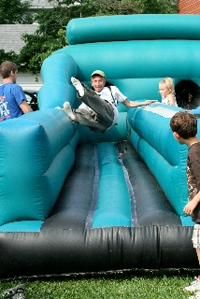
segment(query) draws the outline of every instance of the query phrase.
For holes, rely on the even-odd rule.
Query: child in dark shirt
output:
[[[193,246],[196,250],[197,256],[200,265],[200,139],[196,137],[197,131],[197,121],[195,115],[185,112],[177,112],[171,119],[170,124],[171,130],[172,128],[174,138],[181,144],[185,144],[188,146],[187,163],[186,174],[187,172],[188,196],[188,202],[183,209],[185,213],[191,215],[192,219],[195,223],[192,238]],[[186,291],[197,292],[195,296],[189,298],[200,298],[200,275],[191,285],[185,288]]]

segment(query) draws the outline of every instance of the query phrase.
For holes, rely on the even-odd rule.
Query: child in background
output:
[[[171,130],[172,128],[174,138],[181,144],[184,144],[188,146],[187,163],[186,171],[187,175],[188,193],[188,198],[189,202],[185,206],[183,211],[192,217],[193,222],[195,222],[192,239],[193,246],[196,250],[197,256],[200,265],[200,139],[196,137],[197,131],[197,123],[196,116],[190,113],[184,112],[177,112],[171,119],[170,124]],[[190,299],[195,299],[200,298],[200,274],[193,283],[189,286],[184,288],[186,291],[193,292],[197,292],[195,296],[190,297]]]
[[[160,81],[159,86],[159,91],[161,95],[162,99],[162,103],[165,104],[175,106],[173,105],[177,106],[175,95],[174,83],[173,82],[172,78],[168,77],[167,76],[164,80]]]

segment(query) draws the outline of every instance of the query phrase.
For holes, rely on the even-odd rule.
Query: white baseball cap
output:
[[[91,75],[92,78],[94,75],[98,75],[104,78],[105,78],[105,73],[103,71],[99,70],[95,70]]]

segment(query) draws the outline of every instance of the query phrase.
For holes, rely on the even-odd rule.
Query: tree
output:
[[[65,33],[66,26],[70,19],[75,18],[94,16],[105,15],[136,14],[141,13],[145,14],[150,13],[152,14],[157,13],[178,13],[177,1],[169,0],[100,0],[48,0],[54,7],[51,9],[46,10],[44,9],[40,10],[35,19],[38,22],[39,26],[38,30],[32,35],[24,34],[23,39],[26,44],[21,51],[19,58],[19,62],[23,66],[21,70],[30,70],[33,74],[37,74],[40,70],[43,60],[53,52],[67,45]]]
[[[95,0],[97,1],[92,1],[93,6],[97,7],[96,8],[96,15],[102,15],[107,14],[111,15],[132,14],[147,14],[178,13],[178,8],[177,1],[173,0],[100,0],[102,1]]]
[[[14,51],[6,52],[2,49],[0,49],[0,65],[3,61],[8,60],[12,61],[16,61],[18,60],[18,56]]]
[[[0,0],[0,24],[27,24],[32,23],[33,19],[33,18],[30,13],[30,0],[26,1],[22,4],[20,0]],[[6,60],[11,60],[17,62],[18,62],[19,55],[17,55],[14,51],[6,52],[2,49],[0,49],[0,63],[1,63]]]
[[[15,23],[22,24],[28,24],[32,23],[33,19],[29,9],[30,9],[30,0],[26,1],[22,3],[21,2],[20,0],[1,0],[0,3],[0,24],[17,24]]]
[[[39,25],[38,29],[33,35],[24,34],[22,38],[26,44],[22,49],[20,53],[18,62],[21,66],[20,71],[25,71],[30,70],[33,74],[37,74],[40,70],[43,60],[52,54],[51,53],[67,45],[66,34],[66,26],[70,19],[74,18],[78,18],[81,16],[86,16],[91,15],[92,11],[92,7],[89,6],[90,0],[79,1],[63,0],[49,0],[49,2],[55,6],[51,9],[41,9],[35,18]]]
[[[178,1],[172,0],[139,0],[135,1],[135,7],[137,11],[137,13],[144,14],[171,14],[178,13]]]
[[[33,74],[37,74],[40,70],[43,61],[47,57],[53,52],[67,45],[65,33],[66,25],[69,19],[65,13],[66,11],[63,7],[57,6],[52,9],[45,10],[44,8],[40,10],[36,17],[36,21],[38,22],[39,26],[35,33],[31,35],[25,33],[22,38],[26,45],[22,49],[19,56],[19,62],[22,66],[19,71],[23,71],[30,70]]]

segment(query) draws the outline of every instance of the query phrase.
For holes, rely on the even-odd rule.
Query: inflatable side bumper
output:
[[[5,223],[26,220],[43,220],[48,216],[56,201],[65,179],[70,170],[73,165],[75,157],[74,150],[79,139],[75,132],[74,127],[62,111],[59,112],[54,109],[48,109],[44,112],[39,111],[25,115],[19,118],[3,122],[0,127],[1,144],[0,153],[1,174],[0,177],[1,190],[0,211],[0,225],[7,225]],[[16,231],[18,225],[16,222]],[[11,229],[10,223],[8,228]]]
[[[187,188],[186,167],[187,147],[184,145],[181,146],[174,138],[169,124],[172,114],[175,114],[179,109],[172,110],[166,105],[157,104],[152,107],[148,107],[143,109],[139,108],[136,110],[130,109],[128,113],[128,117],[131,128],[131,132],[130,139],[134,147],[145,162],[159,183],[162,189],[165,193],[169,201],[179,216],[186,216],[183,211],[183,208],[187,202]]]

